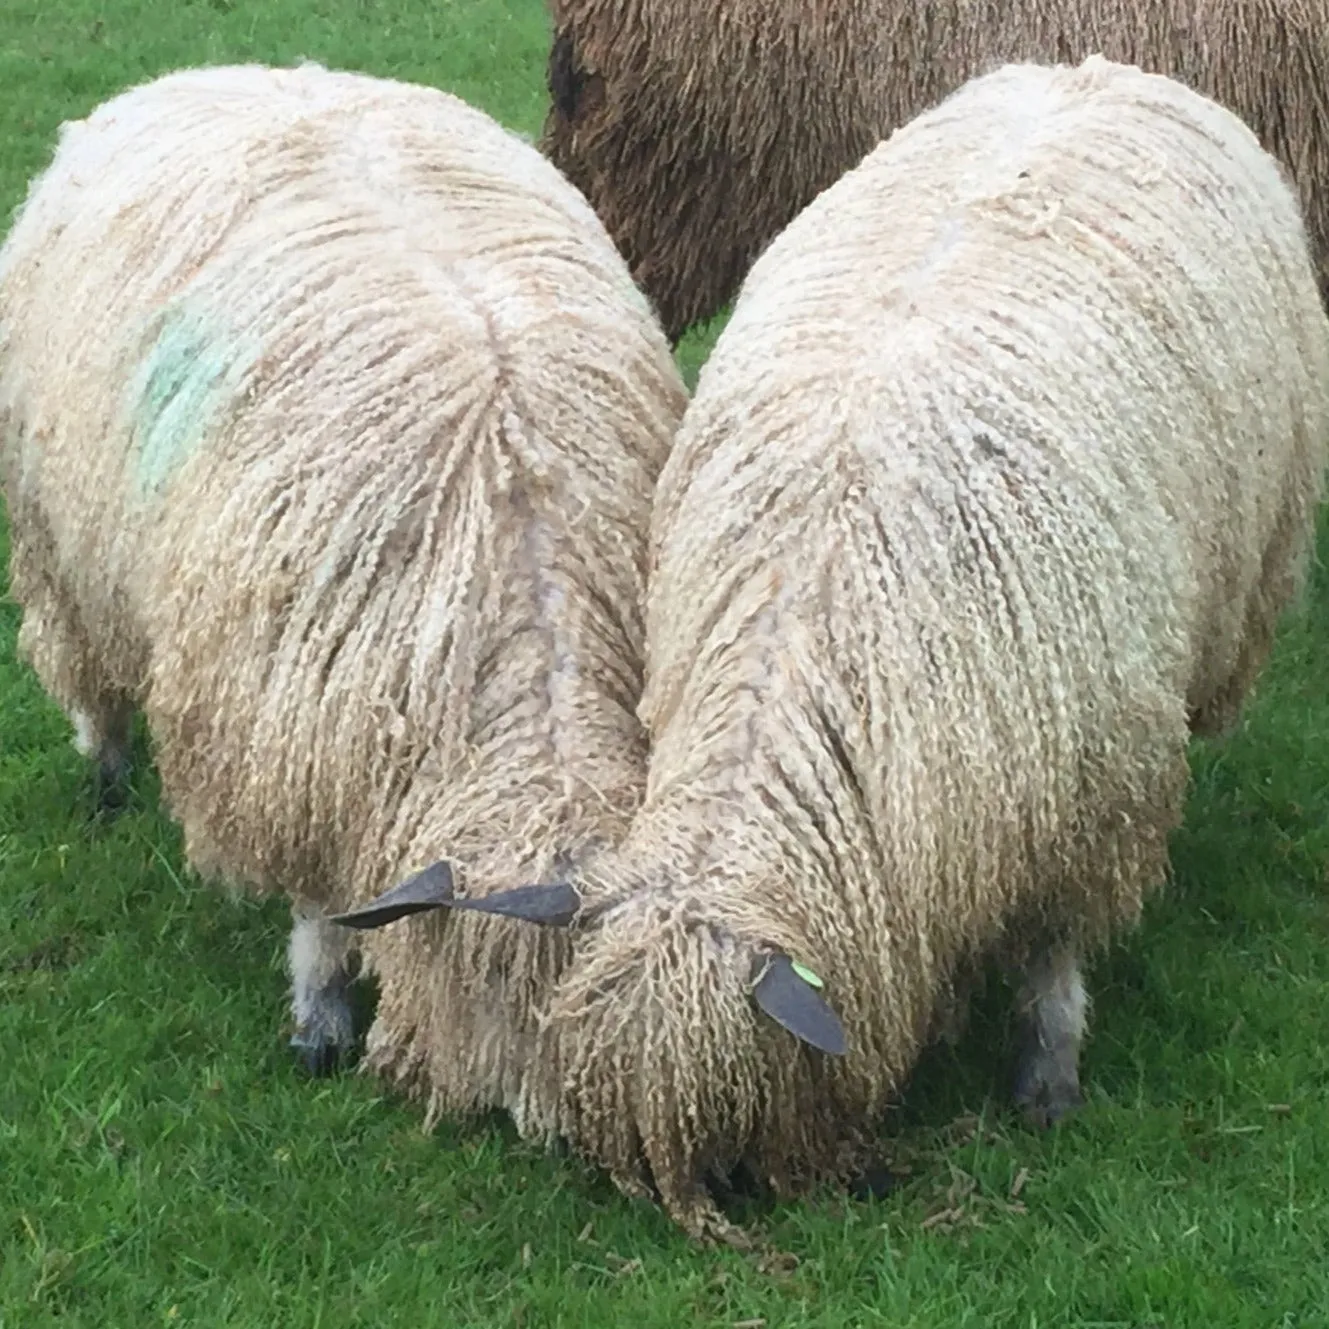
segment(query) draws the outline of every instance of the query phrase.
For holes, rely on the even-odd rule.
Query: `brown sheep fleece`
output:
[[[813,203],[757,261],[702,375],[661,477],[653,511],[644,716],[653,744],[646,798],[626,838],[579,875],[576,953],[551,996],[542,1052],[559,1131],[631,1193],[655,1191],[689,1233],[743,1239],[707,1194],[706,1178],[743,1164],[781,1196],[848,1174],[868,1158],[874,1130],[947,1005],[955,977],[995,958],[1023,976],[1026,1044],[1016,1098],[1048,1121],[1075,1104],[1085,999],[1078,963],[1138,918],[1145,895],[1166,878],[1168,837],[1183,815],[1190,725],[1214,733],[1233,723],[1304,572],[1329,443],[1329,333],[1296,200],[1274,161],[1232,114],[1174,81],[1093,58],[1078,68],[1009,67],[974,82],[900,131]],[[847,1055],[824,1055],[780,1028],[753,982],[772,950],[811,968],[843,1023]]]
[[[659,326],[590,207],[537,151],[457,99],[432,89],[306,66],[288,70],[252,66],[182,71],[125,93],[65,129],[52,165],[35,183],[0,256],[0,431],[24,653],[94,753],[116,755],[125,713],[145,709],[167,804],[183,826],[188,862],[204,875],[293,898],[296,1043],[317,1054],[350,1038],[343,988],[351,934],[323,916],[374,896],[416,864],[447,854],[469,894],[556,868],[622,833],[644,787],[647,745],[639,719],[649,500],[687,397]],[[374,939],[386,970],[380,1021],[404,1043],[429,1009],[400,948],[433,946],[439,974],[465,988],[473,1018],[443,1027],[468,1098],[486,1106],[519,1097],[533,992],[567,947],[566,938],[499,930],[479,970],[461,950],[485,940],[476,925],[431,937],[432,918]]]
[[[1240,115],[1299,182],[1324,298],[1329,303],[1329,0],[779,0],[550,0],[555,31],[547,69],[551,100],[540,147],[589,199],[657,309],[673,342],[693,323],[713,316],[731,299],[752,261],[801,209],[887,135],[973,76],[1008,61],[1073,62],[1095,53],[1181,79]]]

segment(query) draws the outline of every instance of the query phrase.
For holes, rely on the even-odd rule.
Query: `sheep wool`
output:
[[[642,794],[647,748],[635,710],[641,685],[644,586],[650,494],[687,398],[661,330],[592,209],[541,155],[481,112],[438,90],[307,65],[220,67],[173,73],[120,95],[64,129],[52,164],[35,182],[0,255],[0,442],[12,529],[12,590],[24,612],[20,647],[109,777],[124,771],[130,717],[141,707],[153,737],[165,800],[183,827],[188,861],[202,874],[292,899],[293,1041],[317,1070],[351,1042],[346,992],[360,935],[327,920],[445,852],[470,895],[569,863],[620,834]],[[467,1013],[433,1034],[446,1044],[458,1099],[484,1106],[519,1102],[535,993],[567,939],[501,932],[478,969],[461,948],[485,943],[485,919],[441,933],[436,918],[405,922],[364,946],[363,960],[384,979],[379,1019],[406,1047],[436,1001]],[[437,992],[413,988],[402,950],[433,948]]]
[[[655,1192],[689,1233],[744,1239],[718,1209],[707,1182],[741,1164],[781,1195],[849,1174],[871,1160],[873,1130],[948,1005],[954,980],[993,960],[1019,975],[1026,1044],[1015,1095],[1044,1124],[1075,1105],[1086,999],[1079,960],[1137,919],[1144,897],[1166,877],[1168,836],[1183,815],[1190,727],[1217,734],[1234,721],[1304,573],[1329,441],[1329,335],[1296,199],[1273,160],[1234,115],[1177,82],[1093,57],[1077,67],[1008,66],[972,82],[895,134],[806,209],[758,260],[707,363],[661,476],[653,510],[644,715],[652,743],[646,797],[626,837],[561,890],[576,951],[550,997],[540,1060],[556,1076],[558,1129],[630,1192]]]
[[[1319,267],[1323,299],[1329,298],[1329,1],[1317,0],[1006,0],[999,5],[940,0],[671,0],[551,0],[555,29],[548,65],[550,100],[542,149],[589,198],[660,313],[671,340],[719,311],[733,296],[752,261],[799,211],[889,133],[971,78],[1007,61],[1078,61],[1094,53],[1178,78],[1239,114],[1292,173],[1300,190]]]

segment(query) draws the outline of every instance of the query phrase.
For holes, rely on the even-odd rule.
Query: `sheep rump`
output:
[[[1241,115],[1298,181],[1327,302],[1329,298],[1329,11],[1323,0],[1161,0],[1011,0],[999,6],[952,0],[859,0],[855,3],[793,0],[675,0],[664,6],[624,0],[551,0],[555,30],[547,69],[551,101],[540,146],[594,205],[675,342],[692,323],[711,317],[733,296],[752,261],[800,209],[889,133],[977,74],[1008,61],[1079,61],[1093,52],[1180,79]]]
[[[13,539],[11,585],[24,610],[21,649],[107,768],[122,758],[126,716],[144,708],[167,801],[198,872],[294,900],[295,1019],[316,1052],[350,1038],[344,987],[352,933],[323,922],[443,852],[454,858],[462,890],[475,894],[578,857],[621,832],[644,783],[645,743],[638,719],[646,533],[652,487],[686,398],[661,330],[593,212],[549,163],[485,115],[440,91],[307,65],[223,67],[175,73],[121,95],[63,131],[53,164],[34,184],[0,256],[0,433]],[[446,1044],[457,1099],[483,1106],[519,1101],[533,992],[557,966],[564,939],[490,934],[479,919],[440,938],[426,919],[370,941],[364,955],[384,982],[378,1022],[406,1048],[429,1016],[398,948],[429,946],[454,985],[438,996],[466,1013],[429,1034]]]
[[[1273,160],[1233,115],[1176,82],[1094,58],[1077,67],[1010,66],[976,80],[896,134],[806,209],[757,262],[701,376],[656,491],[647,613],[647,685],[641,709],[653,743],[646,797],[625,840],[579,879],[589,921],[551,998],[540,1059],[558,1072],[558,1129],[629,1192],[655,1191],[689,1232],[742,1240],[708,1196],[705,1181],[742,1163],[783,1196],[848,1175],[871,1158],[873,1129],[948,1006],[953,980],[992,957],[1024,973],[1034,1045],[1022,1073],[1030,1099],[1074,1096],[1085,1003],[1077,959],[1137,920],[1144,897],[1166,877],[1168,835],[1183,816],[1190,729],[1217,734],[1233,722],[1303,575],[1329,442],[1329,334],[1296,200]],[[850,1036],[847,1056],[824,1058],[752,1009],[753,954],[779,948],[814,970]]]

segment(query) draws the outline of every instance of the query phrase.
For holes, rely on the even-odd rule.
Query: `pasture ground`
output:
[[[198,1326],[210,1329],[567,1326],[961,1329],[1273,1329],[1329,1324],[1329,582],[1320,572],[1239,730],[1224,746],[1195,752],[1195,791],[1174,851],[1175,879],[1139,932],[1095,967],[1096,1019],[1083,1067],[1090,1104],[1078,1119],[1039,1139],[1005,1109],[1005,1004],[995,995],[981,1001],[963,1045],[929,1054],[891,1128],[905,1183],[885,1200],[859,1204],[835,1193],[762,1213],[767,1236],[788,1258],[763,1260],[690,1246],[657,1212],[622,1199],[587,1168],[524,1147],[502,1120],[445,1126],[426,1139],[418,1110],[356,1075],[313,1085],[294,1070],[285,1047],[284,906],[231,900],[188,879],[149,764],[139,774],[133,810],[110,829],[91,824],[91,782],[62,718],[13,656],[18,610],[0,605],[0,1329]],[[0,29],[0,225],[49,156],[58,125],[129,85],[185,64],[303,58],[448,87],[514,127],[536,132],[543,112],[547,20],[540,0],[5,0]],[[682,353],[693,370],[710,343],[698,337]]]

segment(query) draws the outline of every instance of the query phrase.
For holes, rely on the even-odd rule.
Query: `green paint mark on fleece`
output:
[[[257,356],[256,339],[236,334],[226,321],[203,309],[177,304],[168,309],[162,319],[158,336],[136,375],[131,394],[138,452],[136,474],[140,496],[154,495],[216,425],[242,390]]]

